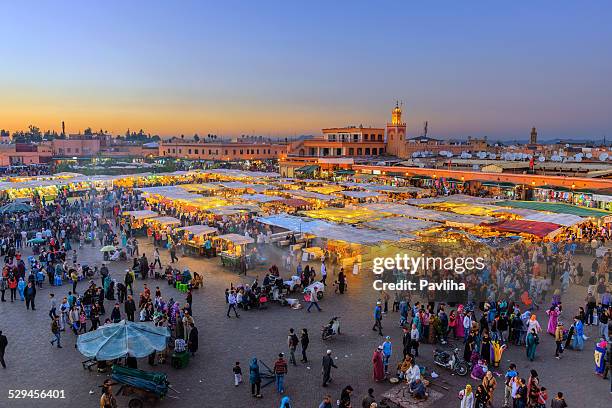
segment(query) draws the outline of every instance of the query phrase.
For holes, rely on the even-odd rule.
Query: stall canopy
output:
[[[253,201],[261,203],[265,203],[277,201],[281,201],[284,199],[281,197],[262,194],[245,194],[239,197],[242,199],[248,201]]]
[[[560,229],[560,225],[552,223],[520,220],[507,220],[488,225],[491,229],[502,232],[523,233],[534,235],[543,238]]]
[[[611,215],[612,213],[606,211],[575,206],[562,203],[557,203],[530,201],[502,201],[495,203],[499,206],[517,208],[525,208],[540,211],[575,215],[581,217],[588,217],[599,218]]]
[[[369,204],[362,206],[373,211],[380,211],[406,217],[432,221],[442,222],[452,226],[474,226],[488,222],[494,222],[495,218],[483,216],[462,215],[449,212],[436,211],[417,207],[409,205],[390,203],[378,203],[376,204]]]
[[[307,201],[299,199],[284,199],[280,201],[279,202],[279,203],[290,207],[298,208],[302,207],[306,207],[310,205]]]
[[[585,221],[587,219],[574,215],[570,214],[548,213],[544,213],[540,212],[540,213],[527,216],[523,218],[524,220],[541,222],[552,223],[568,227],[579,224]]]
[[[340,225],[329,222],[282,214],[264,217],[257,217],[256,221],[281,228],[298,233],[307,233],[321,238],[365,245],[373,245],[385,241],[397,241],[414,238],[412,234],[401,234],[391,231],[381,231],[364,228],[359,228],[347,225]]]
[[[382,195],[382,194],[376,192],[368,191],[343,191],[338,194],[344,195],[342,196],[360,199],[379,197],[383,196]]]
[[[390,217],[382,219],[368,222],[362,224],[367,227],[378,230],[388,230],[400,232],[412,232],[421,231],[442,226],[442,224],[435,222],[408,218],[406,217]]]
[[[157,212],[149,210],[135,210],[133,211],[124,211],[123,214],[125,216],[129,216],[137,220],[151,218],[158,217],[159,214]]]
[[[260,193],[270,189],[270,187],[266,185],[258,184],[251,184],[235,181],[230,182],[223,182],[217,183],[222,187],[227,189],[244,190],[251,190]]]
[[[301,213],[304,215],[311,218],[323,219],[341,223],[355,224],[361,222],[366,222],[382,218],[392,214],[378,211],[373,211],[369,209],[361,207],[355,208],[341,208],[329,207],[325,209],[305,211]]]
[[[293,197],[304,198],[308,198],[315,199],[323,201],[329,201],[338,200],[340,197],[332,195],[317,193],[317,192],[298,190],[281,190],[282,193],[291,195]]]
[[[228,234],[224,235],[218,236],[218,238],[226,241],[232,242],[234,245],[238,245],[249,244],[254,243],[254,239],[250,237],[247,237],[243,235],[235,234]]]
[[[94,331],[87,332],[77,337],[77,347],[80,352],[87,357],[94,358],[101,361],[106,360],[112,360],[126,356],[141,358],[145,357],[156,351],[162,351],[166,348],[168,339],[171,335],[167,327],[157,327],[151,323],[139,322],[132,322],[124,320],[118,323],[107,324],[100,327]]]
[[[319,166],[315,165],[308,165],[299,168],[295,170],[295,173],[304,174],[314,174],[319,168]]]
[[[198,235],[204,235],[213,234],[217,232],[217,228],[211,227],[207,225],[192,225],[184,227],[178,228],[177,227],[176,231],[184,231],[197,236]]]
[[[477,197],[461,194],[455,194],[455,195],[432,197],[416,199],[411,199],[406,201],[408,204],[415,205],[431,204],[435,203],[448,202],[460,203],[473,204],[492,204],[497,200],[493,198]]]
[[[161,216],[163,217],[150,218],[146,219],[145,223],[146,222],[158,224],[162,226],[166,226],[182,224],[180,220],[176,218],[168,216]]]

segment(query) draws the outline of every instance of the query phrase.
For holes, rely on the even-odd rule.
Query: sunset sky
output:
[[[124,134],[126,128],[164,135],[216,133],[220,135],[255,134],[286,136],[320,133],[321,128],[353,124],[384,126],[396,99],[403,100],[409,135],[418,135],[427,119],[431,135],[445,138],[489,135],[492,139],[527,138],[532,125],[537,127],[543,138],[571,137],[592,138],[612,137],[612,1],[465,2],[363,1],[123,1],[91,2],[65,1],[2,2],[0,32],[0,127],[14,131],[32,125],[59,131],[63,119],[70,134],[90,126]]]

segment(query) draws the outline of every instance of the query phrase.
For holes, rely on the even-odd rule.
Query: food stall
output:
[[[181,227],[175,230],[181,238],[180,241],[183,245],[183,254],[196,254],[202,256],[206,255],[207,257],[216,256],[216,250],[211,244],[210,248],[206,248],[206,241],[211,239],[218,232],[217,228],[211,227],[207,225],[189,225],[191,226]]]
[[[214,245],[219,252],[221,259],[222,265],[240,271],[242,267],[241,263],[244,262],[246,270],[252,264],[250,256],[247,252],[247,245],[251,244],[255,242],[253,238],[237,234],[226,234],[224,235],[214,237]]]
[[[133,211],[124,211],[122,214],[123,216],[128,218],[129,226],[131,231],[133,232],[141,230],[145,225],[145,220],[152,218],[158,217],[159,215],[157,212],[149,210],[137,210]]]

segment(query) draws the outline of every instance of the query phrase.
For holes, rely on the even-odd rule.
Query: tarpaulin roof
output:
[[[521,220],[506,220],[488,225],[491,228],[498,231],[520,233],[525,233],[535,235],[542,238],[556,231],[562,227],[557,224],[545,222],[541,222]]]
[[[381,211],[401,216],[426,220],[442,222],[452,225],[478,225],[484,222],[492,222],[496,219],[490,217],[482,216],[461,215],[449,212],[436,211],[409,205],[389,203],[364,204],[362,207],[375,211]]]
[[[241,198],[241,199],[249,201],[255,201],[260,203],[264,203],[276,201],[282,201],[283,199],[282,197],[266,195],[264,194],[246,194],[239,197]]]
[[[612,213],[606,211],[581,207],[571,205],[562,203],[538,202],[536,201],[501,201],[496,203],[497,205],[501,206],[517,208],[524,208],[541,211],[557,213],[570,214],[582,217],[590,217],[599,218],[612,215]]]
[[[391,214],[378,211],[373,211],[363,207],[355,208],[342,208],[329,207],[317,210],[303,211],[302,214],[311,218],[316,218],[329,220],[337,222],[353,224],[382,218]]]
[[[456,194],[454,195],[433,197],[417,199],[412,199],[405,201],[409,204],[415,205],[428,204],[443,202],[451,202],[473,204],[492,204],[497,200],[493,198],[478,197],[461,194]]]
[[[342,191],[338,193],[340,194],[347,197],[362,199],[361,198],[377,197],[380,197],[382,194],[376,192],[366,191]]]
[[[324,201],[330,201],[337,200],[341,197],[326,194],[322,194],[310,191],[296,190],[283,190],[280,192],[296,197],[309,198],[316,199]]]
[[[571,214],[547,213],[541,212],[537,214],[532,214],[527,216],[523,218],[524,220],[541,222],[545,222],[552,223],[568,227],[584,222],[587,219]]]
[[[263,192],[269,189],[270,187],[266,185],[256,184],[251,184],[235,181],[231,182],[223,182],[217,183],[221,186],[228,189],[251,190],[258,192]]]
[[[298,208],[301,207],[306,207],[310,205],[310,203],[304,200],[298,199],[282,199],[284,200],[279,201],[279,203],[292,207]]]
[[[366,228],[359,228],[347,225],[340,225],[329,222],[284,214],[280,214],[263,217],[257,217],[256,221],[266,224],[275,226],[295,232],[309,233],[321,238],[336,240],[365,245],[370,245],[385,241],[398,241],[404,239],[415,238],[410,234],[400,234],[390,231],[379,231]]]
[[[155,351],[161,351],[165,349],[167,345],[167,339],[171,336],[167,327],[157,327],[153,323],[137,322],[132,322],[124,320],[118,323],[108,324],[101,326],[97,329],[77,336],[77,347],[80,352],[87,357],[94,358],[101,360],[112,360],[123,357],[127,355],[138,358],[146,357]]]
[[[231,242],[236,245],[238,245],[254,243],[254,239],[253,238],[242,235],[231,233],[233,234],[227,234],[216,237],[218,238],[227,241]]]
[[[442,226],[442,224],[435,222],[409,218],[405,217],[389,217],[383,219],[367,222],[363,224],[364,226],[379,230],[390,230],[400,232],[412,232],[430,229],[431,228]]]
[[[185,231],[194,235],[203,235],[215,233],[218,231],[217,228],[211,227],[207,225],[191,225],[185,227],[177,228],[176,231]]]
[[[164,226],[169,225],[176,225],[181,223],[182,222],[178,219],[174,217],[166,216],[161,216],[163,217],[148,218],[144,221],[150,223],[156,223]]]
[[[136,210],[132,211],[124,211],[123,214],[125,216],[129,216],[134,218],[135,219],[141,219],[157,217],[159,215],[157,212],[149,210]]]

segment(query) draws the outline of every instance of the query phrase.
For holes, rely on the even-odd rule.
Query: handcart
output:
[[[128,408],[141,408],[147,405],[155,404],[165,397],[171,388],[165,373],[159,372],[148,372],[136,369],[113,365],[112,370],[112,379],[121,385],[117,393],[119,395],[129,396]]]

